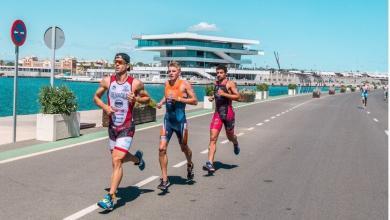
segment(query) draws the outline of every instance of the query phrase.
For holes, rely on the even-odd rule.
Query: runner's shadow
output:
[[[219,161],[215,161],[217,162],[214,162],[214,167],[216,171],[220,169],[233,169],[240,166],[233,164],[225,164]],[[202,176],[206,177],[214,176],[214,173],[208,173]]]
[[[116,209],[120,207],[125,205],[125,204],[134,200],[142,194],[152,192],[155,190],[147,189],[141,189],[137,187],[133,186],[127,186],[129,187],[122,188],[118,188],[117,194],[116,195],[118,199],[117,200],[114,209]],[[100,214],[106,214],[110,212],[111,211],[101,211]],[[109,188],[107,188],[106,191],[109,191]]]
[[[232,164],[225,164],[219,161],[215,161],[217,162],[214,162],[214,167],[216,171],[220,169],[233,169],[237,167],[238,167],[238,165]]]
[[[162,191],[157,195],[162,196],[163,196],[169,193],[169,188],[173,185],[192,185],[196,183],[196,181],[192,180],[188,180],[179,176],[168,176],[169,180],[171,185],[169,186],[167,190],[163,191]]]

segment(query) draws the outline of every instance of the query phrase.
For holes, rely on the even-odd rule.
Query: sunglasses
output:
[[[114,63],[117,64],[122,65],[126,64],[126,62],[122,60],[114,60]]]

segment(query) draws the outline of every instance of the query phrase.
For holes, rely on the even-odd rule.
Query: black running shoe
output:
[[[145,169],[145,161],[143,159],[143,152],[139,150],[137,150],[135,154],[135,157],[137,157],[139,161],[140,162],[136,163],[134,164],[137,165],[141,171]]]
[[[166,180],[168,181],[163,181],[163,180],[161,177],[160,180],[161,181],[159,185],[156,187],[161,190],[166,191],[170,185],[169,179]]]
[[[234,154],[237,155],[240,153],[240,148],[238,144],[236,145],[234,145]]]
[[[191,163],[187,163],[187,178],[188,180],[192,180],[194,178],[194,174],[193,170],[194,166],[192,162]]]
[[[205,165],[204,164],[203,169],[209,172],[210,173],[214,173],[215,171],[215,169],[213,165],[210,161],[207,161]]]

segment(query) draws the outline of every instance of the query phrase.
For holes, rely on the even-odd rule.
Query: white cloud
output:
[[[201,23],[192,26],[188,28],[188,31],[196,32],[201,31],[217,31],[219,30],[216,25],[217,24],[210,24],[206,22],[199,22]]]

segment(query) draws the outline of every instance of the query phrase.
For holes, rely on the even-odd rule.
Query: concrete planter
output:
[[[203,108],[206,109],[211,109],[215,108],[212,106],[214,106],[213,102],[211,102],[208,100],[209,96],[204,96],[203,104]]]
[[[288,94],[289,96],[293,96],[296,95],[296,90],[294,89],[288,89]]]
[[[270,92],[266,91],[256,91],[255,99],[258,100],[264,100],[268,98],[268,93]]]
[[[264,100],[268,99],[269,95],[269,91],[263,91],[262,98]]]
[[[76,112],[72,112],[70,116],[63,114],[37,114],[36,135],[36,140],[47,141],[54,141],[71,137],[75,137],[80,136],[80,113]]]

